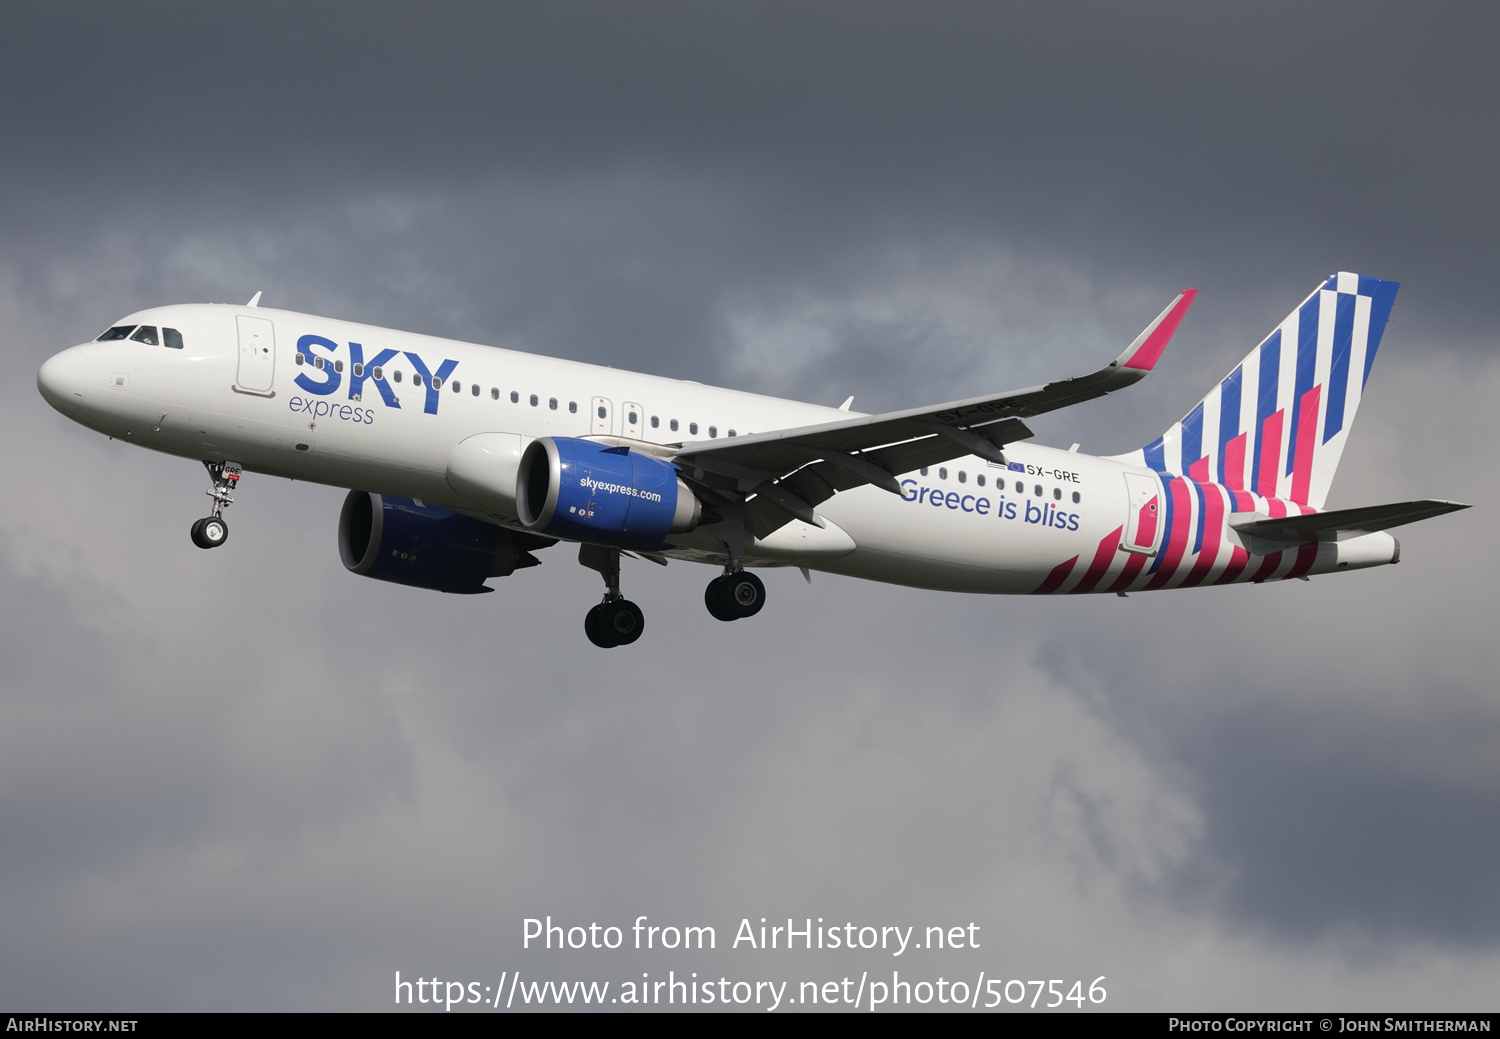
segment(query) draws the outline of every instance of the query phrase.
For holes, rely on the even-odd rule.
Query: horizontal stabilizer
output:
[[[1271,540],[1302,543],[1317,541],[1342,541],[1471,507],[1462,503],[1437,500],[1415,501],[1275,518],[1248,517],[1244,519],[1231,519],[1230,526],[1241,533]]]

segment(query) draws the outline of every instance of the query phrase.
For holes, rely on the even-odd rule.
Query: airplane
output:
[[[207,550],[227,543],[225,513],[245,471],[349,487],[336,528],[341,562],[356,575],[447,593],[489,593],[487,580],[539,564],[537,553],[560,542],[577,543],[580,563],[601,573],[606,593],[585,615],[585,635],[601,649],[635,643],[644,629],[644,613],[621,593],[621,556],[665,564],[670,557],[721,567],[703,597],[710,616],[728,622],[759,613],[767,594],[754,568],[793,567],[924,588],[997,594],[1100,594],[1288,580],[1397,563],[1401,545],[1387,530],[1469,506],[1432,499],[1325,512],[1328,493],[1398,290],[1399,283],[1340,272],[1329,276],[1184,417],[1143,448],[1106,458],[1031,444],[1026,419],[1132,386],[1152,371],[1197,293],[1184,290],[1109,364],[1085,376],[882,415],[801,402],[268,308],[214,304],[165,305],[122,317],[91,342],[61,350],[38,371],[39,392],[60,413],[107,436],[202,462],[210,476],[212,513],[191,525],[192,543]]]

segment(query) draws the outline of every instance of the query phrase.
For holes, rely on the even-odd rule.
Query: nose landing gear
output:
[[[238,462],[226,461],[220,462],[203,461],[213,483],[212,489],[206,492],[214,501],[212,515],[194,522],[191,529],[191,539],[196,546],[203,549],[217,548],[227,540],[228,528],[221,512],[233,502],[231,493],[240,478],[242,469]]]

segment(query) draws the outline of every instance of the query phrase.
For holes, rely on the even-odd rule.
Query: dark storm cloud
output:
[[[1260,6],[1240,11],[1190,6],[1049,5],[1045,12],[1014,12],[986,4],[862,5],[857,18],[841,5],[259,5],[255,7],[54,5],[8,6],[0,70],[0,118],[8,128],[7,207],[12,222],[66,238],[124,205],[198,206],[263,219],[297,198],[326,202],[358,191],[516,181],[583,182],[634,169],[734,186],[714,200],[723,233],[713,252],[795,285],[845,250],[954,232],[1070,256],[1107,275],[1145,268],[1171,280],[1293,291],[1330,269],[1358,267],[1425,284],[1432,315],[1471,334],[1481,325],[1472,301],[1488,283],[1484,259],[1497,230],[1493,207],[1478,205],[1497,172],[1496,71],[1486,49],[1496,19],[1489,7],[1448,7],[1441,18],[1406,4]]]
[[[1433,759],[1489,752],[1500,739],[1495,720],[1485,713],[1383,722],[1364,714],[1313,708],[1273,710],[1259,706],[1229,710],[1185,745],[1185,764],[1204,785],[1195,791],[1206,821],[1203,852],[1230,877],[1222,892],[1232,912],[1251,926],[1315,941],[1334,935],[1366,945],[1398,939],[1440,940],[1492,947],[1500,937],[1500,885],[1491,866],[1500,850],[1500,791],[1461,775],[1431,775]]]

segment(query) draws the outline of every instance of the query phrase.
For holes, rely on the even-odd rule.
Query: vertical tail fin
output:
[[[1330,276],[1191,411],[1152,443],[1123,457],[1156,470],[1322,509],[1400,284],[1341,272]]]

